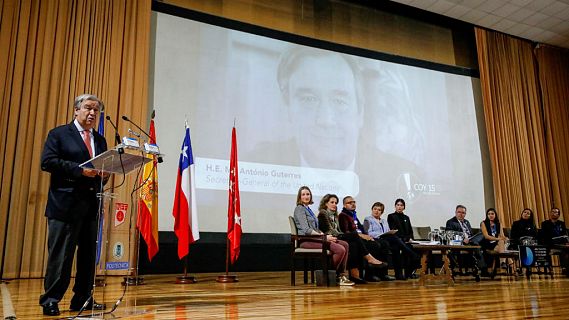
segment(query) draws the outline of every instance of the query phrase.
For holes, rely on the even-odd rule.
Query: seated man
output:
[[[472,228],[468,220],[465,219],[466,213],[466,207],[460,204],[455,207],[455,216],[447,221],[445,230],[450,230],[464,233],[463,245],[479,245],[476,243],[472,243],[470,238],[473,236]],[[481,250],[474,250],[472,257],[475,263],[475,270],[474,275],[477,276],[477,269],[482,270],[482,276],[489,276],[484,260],[482,256]]]
[[[566,226],[564,221],[560,220],[560,209],[555,207],[551,209],[549,215],[549,219],[542,222],[541,226],[541,230],[540,237],[544,244],[550,247],[556,244],[563,244],[568,242],[568,234]],[[566,250],[564,250],[560,256],[560,260],[561,266],[565,269],[564,273],[568,274],[569,268],[569,258]]]
[[[556,208],[552,208],[549,214],[549,220],[542,221],[541,228],[541,238],[546,246],[550,246],[554,244],[558,244],[567,243],[567,230],[564,221],[559,220],[560,216],[560,209]]]
[[[388,243],[382,244],[377,242],[371,237],[365,233],[364,228],[357,216],[356,211],[356,202],[350,195],[343,198],[343,209],[339,216],[339,224],[340,230],[344,233],[351,233],[356,232],[362,240],[366,248],[372,256],[383,261],[388,261],[390,252]],[[377,270],[379,279],[386,281],[396,280],[387,274],[387,268],[379,268],[381,269],[373,268]],[[375,281],[373,273],[376,270],[367,270],[366,275],[366,280]]]

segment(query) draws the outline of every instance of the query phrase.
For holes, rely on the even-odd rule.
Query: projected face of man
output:
[[[317,56],[306,56],[297,64],[289,79],[289,97],[291,120],[295,126],[297,140],[302,158],[310,167],[344,170],[353,164],[357,150],[359,131],[363,122],[361,110],[358,106],[355,76],[351,68],[343,58],[336,54]]]

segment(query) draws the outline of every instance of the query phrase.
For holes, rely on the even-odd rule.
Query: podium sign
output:
[[[540,245],[532,246],[522,246],[524,245],[520,246],[519,245],[520,259],[522,267],[548,267],[552,264],[550,262],[548,248],[545,246],[538,246]]]

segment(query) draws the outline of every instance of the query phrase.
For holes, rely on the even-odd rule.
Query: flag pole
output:
[[[226,271],[224,275],[219,275],[216,280],[216,282],[221,283],[232,283],[237,282],[239,281],[236,275],[229,275],[229,240],[227,237],[226,242]]]
[[[219,283],[233,283],[239,281],[236,275],[229,275],[230,252],[229,229],[226,239],[226,270],[225,275],[218,276],[216,281]],[[231,204],[232,199],[231,198],[233,187],[238,188],[238,183],[234,187],[231,183],[232,177],[236,177],[236,173],[232,173],[235,168],[233,166],[233,160],[237,164],[236,154],[234,159],[234,151],[236,152],[236,145],[234,145],[235,137],[235,128],[236,118],[234,118],[234,123],[232,133],[232,145],[231,149],[230,170],[230,207],[235,208]],[[237,182],[236,180],[232,182]]]
[[[193,276],[188,275],[187,271],[189,266],[188,259],[189,254],[184,257],[183,269],[184,275],[176,277],[176,284],[192,284],[197,282],[197,279]]]
[[[183,260],[183,275],[176,277],[176,284],[192,284],[197,282],[196,277],[188,275],[189,263],[189,248],[192,243],[199,239],[199,231],[193,232],[194,226],[197,230],[197,214],[195,204],[193,184],[193,155],[190,138],[189,128],[186,115],[184,124],[185,134],[181,149],[176,190],[173,213],[175,220],[174,230],[178,238],[178,256],[184,256],[179,260]]]

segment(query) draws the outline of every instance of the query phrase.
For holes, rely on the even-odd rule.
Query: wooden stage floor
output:
[[[554,279],[534,275],[531,279],[499,276],[494,280],[484,278],[478,284],[469,277],[458,277],[454,287],[440,282],[431,282],[422,288],[416,280],[373,283],[351,287],[318,287],[302,284],[301,272],[298,276],[299,284],[290,287],[289,272],[252,273],[237,273],[240,282],[231,284],[220,284],[215,281],[217,274],[197,274],[198,283],[181,285],[175,284],[175,275],[159,275],[145,276],[145,285],[128,287],[124,301],[112,315],[105,315],[104,319],[246,319],[250,318],[265,319],[365,319],[534,319],[568,319],[569,307],[567,295],[569,291],[569,278],[556,274]],[[56,319],[75,315],[67,310],[71,296],[70,289],[60,305],[62,313],[60,317],[44,317],[38,304],[38,298],[42,290],[42,279],[11,280],[3,287],[8,289],[17,319]],[[108,286],[96,288],[96,300],[112,306],[122,293],[121,279],[117,277],[108,278]],[[7,292],[3,290],[4,301]]]

